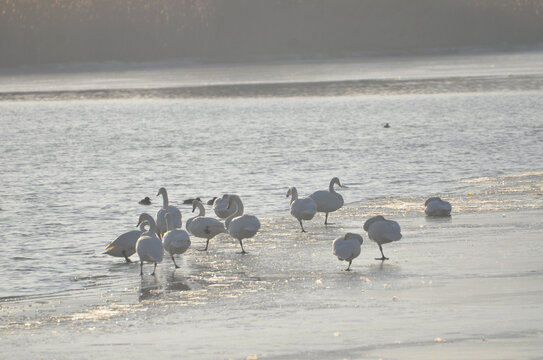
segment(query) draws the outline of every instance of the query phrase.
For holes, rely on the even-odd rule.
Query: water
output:
[[[409,347],[426,346],[440,336],[457,343],[490,333],[495,338],[528,338],[528,350],[541,336],[541,285],[543,253],[539,247],[543,201],[543,53],[402,59],[240,66],[169,68],[132,69],[128,73],[100,72],[53,73],[25,75],[3,74],[0,83],[1,168],[0,217],[4,272],[0,284],[1,326],[4,346],[17,348],[30,333],[35,338],[34,353],[62,359],[75,352],[86,358],[90,348],[111,357],[111,345],[123,353],[145,354],[149,342],[168,349],[178,343],[194,358],[238,358],[256,354],[272,357],[342,358],[344,348],[348,357],[365,357],[403,343]],[[206,200],[227,192],[240,194],[247,213],[259,216],[263,227],[255,238],[246,241],[247,256],[237,255],[238,243],[224,234],[212,240],[208,254],[196,251],[205,241],[193,238],[193,246],[178,262],[182,268],[174,271],[169,258],[159,265],[157,277],[139,277],[139,267],[102,254],[105,244],[135,226],[140,212],[156,214],[162,203],[155,193],[165,185],[172,204],[181,208],[184,220],[192,216],[183,199],[199,196]],[[331,216],[332,226],[324,227],[321,213],[305,224],[308,234],[299,234],[297,221],[289,216],[286,190],[295,185],[302,196],[324,188],[335,175],[347,186],[340,190],[346,201],[345,207]],[[391,261],[383,265],[372,260],[379,252],[361,229],[366,218],[379,212],[400,222],[405,238],[384,248]],[[361,233],[365,239],[362,255],[353,262],[353,273],[345,273],[330,249],[332,239],[349,230]],[[423,217],[423,200],[436,194],[453,202],[453,218],[433,221]],[[521,307],[507,314],[508,326],[493,326],[494,313],[514,305],[513,289],[524,295]],[[149,208],[137,204],[146,195],[155,201]],[[524,246],[510,246],[512,235],[522,237]],[[47,339],[53,329],[61,345],[54,346]],[[80,340],[71,343],[62,337],[77,332]],[[500,294],[490,307],[482,300]],[[421,325],[414,332],[406,323],[415,321]],[[475,312],[482,318],[476,322],[468,316]],[[473,290],[473,298],[465,298],[465,289]],[[458,306],[466,301],[473,307],[467,310]]]

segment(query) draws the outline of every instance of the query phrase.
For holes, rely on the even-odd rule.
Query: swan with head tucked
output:
[[[239,196],[235,195],[229,195],[228,198],[229,203],[227,208],[235,207],[235,212],[224,221],[229,234],[240,242],[241,249],[241,253],[246,255],[246,251],[244,250],[242,240],[248,238],[254,237],[260,228],[260,222],[256,216],[243,214],[244,210],[243,204]]]
[[[216,215],[221,219],[225,219],[232,215],[235,211],[235,209],[231,207],[229,209],[228,205],[229,203],[228,198],[229,194],[225,194],[220,198],[215,198],[215,199],[213,203],[213,209]]]
[[[425,212],[427,216],[433,216],[446,217],[450,215],[452,208],[451,204],[448,202],[443,200],[439,197],[432,197],[425,201]]]
[[[344,202],[343,197],[334,190],[334,184],[336,184],[342,188],[339,178],[335,177],[331,179],[329,186],[329,190],[320,190],[313,193],[308,197],[313,199],[317,205],[317,212],[326,212],[325,220],[324,224],[327,225],[328,223],[327,221],[329,213],[337,210],[343,206]]]
[[[141,235],[137,240],[135,248],[140,260],[140,275],[143,276],[143,262],[145,261],[154,263],[154,269],[151,275],[155,275],[156,268],[158,263],[162,262],[164,249],[163,248],[162,241],[155,235],[158,230],[153,217],[146,213],[142,213],[139,218],[138,226],[145,222],[147,223],[149,227],[146,232]]]
[[[186,226],[187,230],[196,237],[202,238],[206,239],[206,245],[204,249],[197,249],[203,251],[207,251],[209,242],[212,238],[221,233],[225,233],[227,232],[223,223],[216,219],[209,217],[205,217],[205,209],[203,205],[200,201],[195,200],[193,203],[193,212],[197,207],[200,213],[195,217],[187,220]]]
[[[317,205],[315,201],[310,197],[306,198],[298,198],[298,193],[296,187],[290,187],[287,192],[286,197],[291,196],[290,209],[291,215],[295,217],[299,222],[303,232],[305,232],[302,222],[302,220],[311,220],[317,212]]]
[[[163,199],[163,205],[161,209],[157,213],[157,218],[156,223],[158,230],[157,234],[162,237],[167,230],[167,227],[165,217],[166,212],[171,214],[172,227],[177,228],[181,228],[181,213],[177,207],[169,205],[169,201],[166,189],[163,187],[158,190],[157,196],[162,195]]]
[[[113,241],[107,244],[104,254],[116,257],[124,257],[127,263],[133,262],[128,258],[136,252],[135,247],[137,241],[141,234],[145,232],[145,227],[147,223],[142,223],[139,230],[134,230],[126,232],[122,234]]]
[[[386,220],[382,215],[377,215],[367,220],[363,226],[364,230],[368,232],[368,236],[370,239],[378,244],[382,257],[380,258],[374,258],[377,260],[389,260],[384,255],[382,248],[382,245],[388,243],[400,240],[402,238],[401,231],[399,224],[395,221],[391,220]]]
[[[175,261],[174,255],[179,254],[185,253],[191,244],[190,238],[188,233],[184,230],[178,229],[173,228],[171,220],[171,214],[167,212],[165,216],[167,225],[167,231],[164,235],[163,240],[163,244],[164,250],[170,254],[175,267],[175,268],[179,268]]]
[[[361,246],[363,242],[363,239],[361,235],[354,233],[347,233],[343,236],[338,237],[334,240],[332,245],[333,249],[333,254],[338,257],[339,260],[348,261],[349,263],[348,268],[344,271],[350,271],[350,267],[353,259],[359,256],[361,252]]]

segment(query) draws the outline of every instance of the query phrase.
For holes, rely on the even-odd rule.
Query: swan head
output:
[[[291,196],[292,192],[292,187],[290,187],[287,192],[286,197],[287,197]]]
[[[332,184],[336,184],[340,187],[344,187],[343,186],[340,182],[339,178],[338,177],[334,177],[331,181]]]
[[[381,215],[377,215],[367,220],[364,224],[363,229],[366,231],[368,231],[369,227],[373,222],[378,221],[385,221],[386,219]]]
[[[152,216],[146,213],[141,213],[143,214],[140,214],[137,226],[139,227],[142,223],[147,222],[148,225],[151,226],[155,224],[155,222]]]
[[[361,235],[354,233],[346,233],[344,237],[345,240],[352,239],[350,238],[358,240],[361,245],[363,244],[363,239]]]
[[[167,193],[165,188],[163,187],[161,187],[158,192],[156,196],[163,195]]]
[[[198,205],[201,201],[197,199],[193,200],[192,203],[193,207],[192,212],[194,212],[198,206]]]

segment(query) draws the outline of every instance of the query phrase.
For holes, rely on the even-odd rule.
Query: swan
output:
[[[438,197],[432,197],[425,201],[425,207],[426,205],[425,211],[426,215],[431,216],[437,216],[446,217],[450,215],[452,208],[449,202],[445,201]]]
[[[149,197],[145,197],[145,198],[139,201],[138,203],[142,205],[151,205],[151,201]]]
[[[205,217],[205,209],[203,205],[200,201],[195,200],[193,203],[193,212],[197,207],[200,213],[195,217],[187,220],[186,226],[187,230],[196,237],[202,238],[206,239],[206,245],[204,249],[197,249],[203,251],[207,251],[209,242],[212,238],[221,233],[227,233],[224,224],[220,221],[216,219],[209,217]]]
[[[298,193],[296,187],[290,187],[285,197],[291,196],[290,209],[291,215],[295,217],[299,222],[301,226],[302,232],[306,232],[303,227],[302,220],[311,220],[317,212],[317,205],[315,201],[311,198],[298,198]]]
[[[126,232],[122,234],[113,241],[107,244],[104,253],[116,257],[124,257],[127,263],[133,262],[128,258],[136,252],[135,247],[137,241],[141,234],[145,232],[145,227],[147,224],[146,222],[141,224],[139,230],[134,230]]]
[[[402,238],[401,231],[399,224],[395,221],[391,220],[386,220],[382,215],[377,215],[367,220],[363,226],[364,230],[368,232],[368,237],[373,241],[377,243],[381,252],[382,256],[381,258],[374,258],[377,260],[389,260],[384,255],[382,248],[382,244],[384,244],[400,240]]]
[[[317,212],[326,212],[325,220],[324,224],[327,225],[328,223],[327,221],[329,213],[337,210],[343,206],[344,202],[343,197],[339,194],[335,192],[334,187],[334,183],[341,187],[342,186],[338,177],[333,177],[330,182],[328,191],[324,190],[320,190],[313,193],[308,197],[313,199],[317,205]]]
[[[225,194],[220,198],[216,198],[213,203],[213,209],[218,218],[224,219],[228,218],[230,216],[235,212],[235,208],[229,208],[228,205],[229,203],[228,198],[229,194]]]
[[[158,190],[157,196],[162,195],[163,197],[163,205],[161,209],[157,213],[157,218],[156,223],[158,230],[158,234],[161,238],[167,230],[167,224],[166,226],[165,216],[166,212],[172,214],[172,226],[175,228],[181,228],[181,213],[178,208],[169,204],[168,196],[166,189],[163,187]]]
[[[142,213],[139,218],[138,226],[147,221],[149,227],[146,232],[141,235],[137,240],[135,248],[140,260],[140,275],[143,276],[143,261],[154,262],[154,269],[151,275],[155,275],[156,268],[158,263],[162,262],[163,256],[163,247],[162,242],[155,234],[158,230],[154,219],[148,213]]]
[[[228,195],[228,208],[231,209],[233,204],[236,211],[225,220],[225,224],[229,234],[239,241],[242,250],[241,254],[247,254],[243,247],[242,240],[246,238],[251,238],[257,233],[260,228],[260,222],[254,215],[243,215],[244,209],[243,204],[239,196],[235,195]]]
[[[193,204],[193,201],[196,200],[201,201],[201,198],[199,197],[195,197],[197,198],[193,198],[185,199],[183,202],[183,204]]]
[[[348,268],[344,271],[350,271],[350,267],[352,260],[360,255],[361,251],[361,246],[363,242],[363,239],[361,235],[354,233],[347,233],[343,236],[338,237],[334,240],[332,245],[333,249],[333,254],[338,257],[339,260],[348,261],[349,263]]]
[[[167,231],[164,235],[163,240],[163,244],[164,250],[170,254],[175,267],[175,268],[179,268],[175,261],[174,254],[181,254],[185,253],[191,244],[190,238],[188,233],[184,230],[178,229],[174,229],[171,220],[171,214],[167,212],[165,216],[167,225]]]

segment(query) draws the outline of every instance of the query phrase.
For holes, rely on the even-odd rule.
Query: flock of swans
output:
[[[160,188],[156,196],[162,196],[163,204],[155,218],[147,213],[141,214],[137,225],[140,229],[126,232],[107,245],[104,253],[116,257],[124,257],[127,262],[131,262],[130,256],[137,252],[140,262],[140,275],[143,276],[143,262],[155,263],[152,275],[155,275],[157,264],[162,262],[165,252],[169,254],[175,267],[179,269],[174,256],[185,253],[191,245],[190,235],[207,240],[205,248],[197,250],[207,251],[211,239],[224,232],[240,242],[241,254],[246,254],[242,240],[255,236],[260,228],[260,222],[256,216],[244,214],[244,207],[239,195],[227,194],[214,198],[206,204],[212,205],[215,213],[220,220],[207,216],[200,198],[184,200],[184,204],[193,203],[193,212],[198,208],[198,214],[185,222],[186,231],[182,229],[182,215],[178,208],[169,204],[168,194],[165,188]],[[340,180],[336,176],[330,181],[328,190],[319,190],[304,198],[299,198],[297,188],[289,187],[286,197],[290,197],[290,214],[299,221],[301,232],[305,232],[302,221],[311,221],[317,212],[325,213],[325,225],[327,225],[329,214],[341,208],[344,203],[343,197],[335,191],[334,186],[342,187]],[[382,256],[376,260],[389,260],[383,253],[382,245],[400,240],[402,236],[399,224],[395,221],[386,219],[380,214],[367,220],[363,226],[369,238],[377,244]],[[350,271],[351,262],[360,255],[363,239],[360,234],[350,232],[333,240],[332,247],[333,253],[340,260],[349,262],[346,271]],[[451,204],[436,197],[427,199],[425,213],[429,216],[450,216]],[[139,202],[143,205],[149,205],[152,201],[147,197]]]

